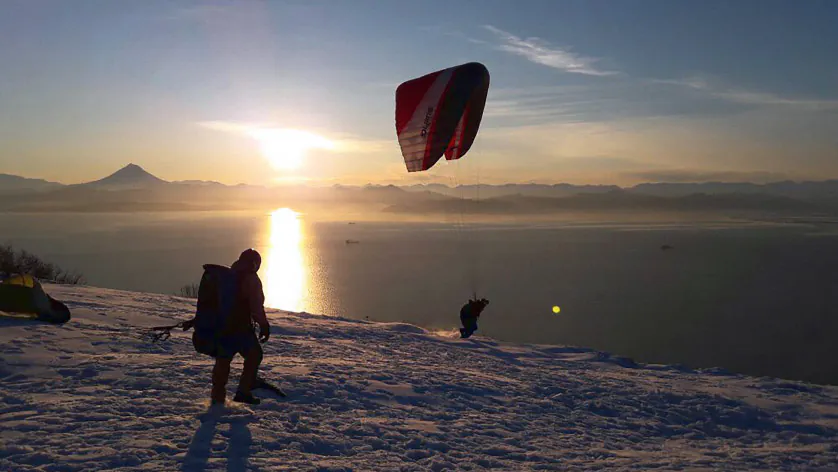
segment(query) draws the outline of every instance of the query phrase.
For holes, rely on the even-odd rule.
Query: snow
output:
[[[279,470],[359,471],[528,470],[838,470],[838,387],[730,374],[720,368],[696,371],[676,366],[634,364],[631,360],[583,348],[503,343],[479,336],[462,341],[449,332],[434,332],[402,323],[380,323],[272,311],[273,335],[266,347],[263,376],[280,384],[289,395],[285,400],[258,390],[261,406],[231,404],[217,411],[208,407],[211,359],[193,352],[189,332],[175,331],[170,339],[155,345],[137,336],[133,326],[154,326],[191,318],[194,302],[176,297],[91,288],[46,285],[46,290],[73,309],[74,319],[62,327],[17,319],[0,319],[0,470],[20,471]],[[235,360],[229,390],[237,384],[241,360]]]

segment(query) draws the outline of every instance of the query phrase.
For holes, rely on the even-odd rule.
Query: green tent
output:
[[[54,299],[47,294],[38,280],[30,275],[6,275],[0,274],[0,315],[14,317],[35,319],[52,323],[60,324],[69,321],[71,317],[69,309],[62,303]]]

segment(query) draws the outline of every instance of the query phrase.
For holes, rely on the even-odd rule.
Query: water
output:
[[[26,248],[57,264],[84,272],[89,285],[172,294],[181,286],[199,281],[202,263],[230,264],[244,248],[254,246],[264,255],[261,275],[270,307],[384,321],[405,321],[432,328],[451,330],[458,324],[458,310],[474,290],[492,300],[480,322],[479,334],[520,342],[571,344],[605,350],[646,362],[680,363],[695,367],[721,366],[734,371],[838,384],[838,238],[813,226],[715,223],[554,223],[459,225],[436,223],[318,221],[286,209],[267,214],[255,213],[197,214],[0,214],[0,241]],[[664,243],[675,249],[660,250]]]

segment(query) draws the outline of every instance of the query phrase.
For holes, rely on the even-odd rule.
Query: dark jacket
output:
[[[239,281],[239,288],[236,303],[230,320],[228,326],[228,333],[234,333],[243,332],[252,329],[252,320],[254,320],[261,326],[269,325],[265,312],[264,306],[265,298],[261,281],[257,273],[246,267],[246,264],[241,261],[237,261],[230,266],[237,273]]]
[[[470,301],[462,307],[460,313],[460,319],[478,319],[485,306],[485,305],[478,301]]]

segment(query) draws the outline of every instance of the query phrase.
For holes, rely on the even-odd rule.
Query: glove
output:
[[[270,336],[270,325],[266,324],[260,326],[259,340],[262,344],[263,343],[267,342]]]

